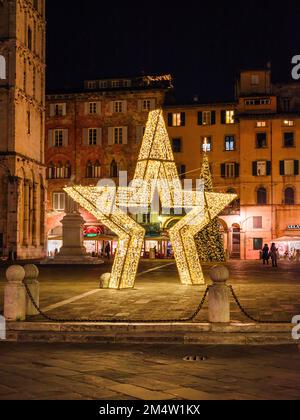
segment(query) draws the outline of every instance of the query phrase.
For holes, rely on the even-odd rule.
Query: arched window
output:
[[[94,167],[91,161],[90,160],[87,162],[86,171],[86,177],[89,178],[93,178],[94,168]]]
[[[285,189],[284,194],[284,204],[289,205],[294,205],[295,203],[295,192],[293,188],[291,187],[289,187]]]
[[[70,178],[71,176],[71,165],[69,161],[67,162],[66,163],[64,169],[64,178]]]
[[[257,204],[260,205],[266,205],[267,203],[267,190],[263,187],[259,187],[257,191]]]
[[[94,177],[96,178],[100,178],[101,176],[101,165],[99,161],[100,160],[96,160],[94,170]]]
[[[113,159],[112,163],[111,161],[110,170],[110,174],[111,178],[116,178],[118,175],[118,166],[115,160]]]

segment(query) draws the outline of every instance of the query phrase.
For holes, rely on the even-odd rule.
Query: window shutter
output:
[[[62,112],[63,116],[66,116],[66,105],[68,104],[64,103],[63,105],[63,109]]]
[[[225,110],[221,110],[221,124],[226,124],[226,112]]]
[[[299,160],[295,160],[294,163],[294,175],[299,175]]]
[[[54,146],[54,138],[53,140],[54,133],[52,129],[49,129],[48,132],[48,146],[49,148]]]
[[[253,162],[252,163],[252,172],[253,176],[257,176],[257,162],[255,161]]]
[[[68,129],[64,129],[63,132],[63,147],[67,147],[68,145]]]
[[[102,145],[102,128],[97,128],[97,145]]]
[[[216,123],[216,111],[211,111],[211,125],[215,125]]]
[[[142,112],[142,100],[138,100],[138,112]]]
[[[114,143],[114,129],[113,127],[109,127],[108,130],[108,145],[113,145]]]
[[[280,162],[280,175],[284,176],[285,174],[285,169],[284,160],[283,160],[281,161]]]
[[[54,104],[50,104],[50,115],[51,117],[55,115],[55,105]]]
[[[150,110],[154,110],[156,106],[156,98],[155,100],[154,98],[150,100]]]
[[[203,125],[203,113],[204,112],[200,111],[198,113],[198,125]]]
[[[89,114],[89,102],[85,102],[84,105],[84,114],[87,115]]]
[[[122,102],[122,109],[123,113],[127,113],[127,101],[125,100],[123,101]]]
[[[226,164],[224,163],[222,164],[221,165],[221,177],[225,178],[226,176]]]
[[[128,144],[128,127],[126,126],[127,127],[122,127],[123,135],[123,143],[121,144]]]
[[[185,126],[185,112],[181,112],[181,126]]]
[[[53,209],[58,209],[58,203],[59,205],[58,201],[59,195],[56,193],[54,193],[53,196]]]
[[[112,100],[109,104],[109,113],[112,114],[113,114],[114,110],[114,103]]]
[[[238,178],[240,174],[239,171],[240,173],[240,165],[237,163],[235,163],[235,178]]]
[[[99,116],[101,113],[101,102],[97,101],[99,102],[96,102],[96,112]]]
[[[86,128],[84,128],[82,134],[82,143],[83,145],[87,145],[89,144],[88,141],[88,129]]]
[[[172,113],[168,113],[168,126],[171,127],[172,127],[173,123],[172,125],[173,120],[172,122],[173,118],[172,116],[173,114]]]
[[[271,170],[272,166],[271,161],[267,161],[266,164],[266,170],[267,176],[270,176],[271,174]]]

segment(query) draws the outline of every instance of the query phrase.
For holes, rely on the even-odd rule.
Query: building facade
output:
[[[229,256],[244,259],[257,259],[264,244],[276,241],[281,255],[287,251],[287,244],[291,242],[290,252],[300,248],[300,181],[299,170],[300,148],[300,88],[299,83],[280,85],[271,84],[271,70],[251,71],[242,71],[236,85],[236,101],[232,103],[167,107],[166,112],[170,135],[176,157],[187,177],[192,178],[199,176],[203,151],[203,143],[206,138],[205,150],[209,157],[215,190],[221,192],[235,192],[240,198],[220,216],[220,225],[224,235],[225,247]]]
[[[47,95],[46,120],[46,156],[48,185],[47,216],[46,228],[48,239],[48,254],[61,246],[61,221],[65,204],[65,195],[62,188],[71,183],[86,185],[96,185],[99,179],[113,179],[117,184],[120,171],[127,171],[129,181],[133,175],[140,146],[149,111],[163,105],[166,92],[172,88],[172,80],[170,76],[147,76],[136,78],[89,80],[84,83],[84,89],[78,93]],[[89,214],[82,211],[82,215],[86,223],[85,242],[89,252],[98,252],[98,242],[86,239],[105,234],[108,238],[112,233],[97,224],[96,220]]]
[[[195,184],[200,175],[203,153],[208,153],[215,190],[219,192],[235,192],[239,198],[220,215],[220,228],[223,234],[225,248],[230,258],[257,259],[264,244],[277,240],[280,253],[286,252],[289,240],[300,235],[300,181],[299,170],[300,148],[300,83],[277,85],[271,84],[271,73],[268,69],[256,71],[242,71],[236,84],[236,100],[230,103],[219,103],[164,106],[165,119],[179,173],[182,180],[189,179]],[[59,224],[64,206],[63,186],[70,182],[80,183],[84,185],[94,184],[101,178],[116,178],[120,170],[127,170],[129,181],[133,174],[144,128],[149,110],[163,104],[166,86],[155,90],[151,84],[146,88],[133,89],[134,81],[124,80],[86,81],[86,91],[81,94],[48,96],[47,107],[47,136],[46,151],[49,183],[47,232],[49,238],[59,238]],[[154,213],[137,216],[146,228],[148,239],[147,252],[154,247],[163,255],[169,254],[167,235],[168,228],[179,219],[175,216],[165,217]],[[87,214],[82,214],[87,223],[87,234],[96,235],[103,229]],[[300,239],[295,238],[292,247],[300,249]]]
[[[39,258],[44,255],[45,237],[44,233],[45,219],[45,201],[46,197],[45,182],[46,170],[44,162],[45,60],[45,0],[1,0],[0,5],[0,63],[1,67],[0,76],[0,255],[22,258]]]

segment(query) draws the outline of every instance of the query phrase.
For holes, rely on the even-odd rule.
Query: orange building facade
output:
[[[244,259],[257,259],[263,245],[279,238],[278,245],[280,253],[291,252],[300,246],[300,180],[299,171],[300,149],[300,84],[272,85],[270,70],[242,71],[236,85],[236,101],[229,103],[200,104],[164,106],[165,119],[181,179],[199,179],[203,154],[207,153],[209,157],[215,190],[225,192],[236,192],[239,197],[220,217],[220,224],[228,257]],[[136,79],[87,81],[83,92],[75,94],[48,95],[46,115],[46,161],[48,168],[47,236],[53,247],[59,246],[55,239],[59,238],[60,222],[63,216],[64,202],[63,187],[70,182],[93,185],[101,178],[111,178],[116,179],[120,170],[127,170],[129,181],[132,176],[149,110],[164,105],[166,92],[171,88],[171,78],[150,78]],[[153,215],[141,215],[141,222],[163,232],[167,229],[171,219]],[[97,222],[89,215],[83,212],[87,230],[93,231]],[[167,248],[158,243],[159,249],[166,253]],[[109,238],[110,232],[104,232]]]

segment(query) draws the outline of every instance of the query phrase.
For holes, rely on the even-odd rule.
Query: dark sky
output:
[[[48,91],[59,90],[66,87],[76,88],[86,78],[134,76],[144,72],[148,74],[170,73],[174,76],[176,93],[179,100],[190,100],[194,94],[198,94],[201,101],[232,99],[234,93],[233,86],[235,75],[239,69],[265,66],[268,62],[272,63],[273,77],[275,81],[291,80],[291,57],[300,53],[300,1],[261,1],[251,0],[229,1],[197,0],[176,1],[162,0],[158,1],[130,0],[125,1],[81,0],[47,0],[47,83]]]

